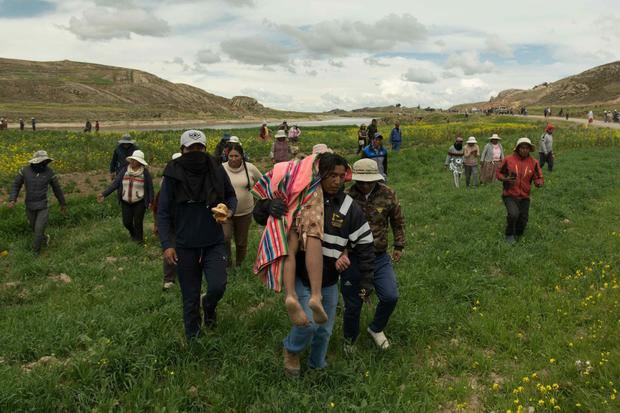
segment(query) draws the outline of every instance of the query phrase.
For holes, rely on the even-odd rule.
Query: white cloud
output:
[[[363,59],[364,63],[365,63],[370,66],[377,66],[386,67],[390,65],[383,63],[379,60],[373,57],[367,57]]]
[[[197,60],[199,63],[206,64],[212,64],[220,62],[221,60],[220,56],[213,52],[212,50],[208,49],[202,49],[198,51],[197,56]]]
[[[513,51],[511,47],[506,43],[496,36],[489,36],[486,40],[486,47],[487,51],[493,52],[502,57],[507,58],[513,57]]]
[[[333,59],[329,59],[328,62],[331,66],[338,68],[342,68],[344,67],[344,63],[341,61],[337,61]]]
[[[495,65],[488,61],[481,62],[480,60],[479,53],[475,51],[467,51],[451,54],[447,59],[444,66],[448,69],[458,68],[462,70],[464,74],[468,76],[478,74],[490,73],[495,71]]]
[[[237,38],[223,41],[221,44],[222,51],[230,57],[240,62],[253,65],[286,64],[289,60],[289,55],[293,50],[268,41],[266,39],[254,37],[246,37],[244,38]]]
[[[397,15],[391,14],[373,23],[368,23],[350,20],[339,20],[325,21],[312,25],[308,25],[301,27],[285,24],[271,24],[274,28],[296,40],[308,54],[318,56],[329,56],[338,57],[347,56],[354,51],[366,51],[371,52],[389,50],[401,43],[411,45],[426,38],[427,31],[426,27],[410,14]]]
[[[123,10],[100,7],[95,7],[83,11],[82,17],[71,17],[69,21],[69,25],[66,29],[82,40],[108,40],[116,38],[129,38],[132,33],[145,36],[153,36],[157,37],[166,35],[170,32],[170,28],[167,22],[144,10],[136,9],[129,9]]]
[[[427,84],[434,83],[437,81],[437,77],[432,73],[426,69],[418,68],[411,68],[401,76],[402,80],[410,82],[422,83]]]

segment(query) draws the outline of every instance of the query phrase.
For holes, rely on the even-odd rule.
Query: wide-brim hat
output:
[[[45,161],[53,161],[53,159],[49,157],[46,151],[44,150],[38,150],[40,151],[36,151],[33,155],[33,158],[29,160],[30,165],[31,164],[38,164]]]
[[[476,138],[472,136],[471,136],[467,139],[466,143],[469,144],[471,143],[476,144],[477,142]]]
[[[379,172],[377,163],[371,159],[360,159],[353,164],[352,171],[352,179],[355,181],[365,182],[369,182],[384,181],[384,178]]]
[[[135,141],[130,135],[126,134],[127,135],[123,135],[119,141],[118,139],[118,144],[135,144]]]
[[[488,140],[501,140],[501,138],[495,133],[490,137],[489,136]]]
[[[126,159],[130,160],[134,160],[140,163],[144,166],[148,166],[148,163],[145,161],[144,154],[141,150],[135,150],[132,154],[132,155],[127,157]]]
[[[518,147],[522,144],[528,144],[533,152],[534,148],[535,150],[535,146],[532,143],[530,139],[526,137],[521,137],[523,138],[519,138],[514,148],[514,151],[517,151]]]
[[[275,135],[275,138],[286,138],[287,136],[286,132],[282,129],[279,129]]]
[[[321,143],[313,146],[312,151],[312,155],[316,155],[324,153],[334,153],[332,152],[334,151],[325,144]]]

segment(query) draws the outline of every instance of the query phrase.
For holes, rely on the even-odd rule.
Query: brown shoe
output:
[[[284,371],[286,376],[291,377],[298,377],[300,374],[300,361],[298,353],[289,352],[286,348],[283,349],[284,361]]]

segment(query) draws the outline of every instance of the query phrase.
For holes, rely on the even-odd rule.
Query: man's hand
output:
[[[164,258],[167,263],[172,265],[176,265],[178,261],[177,253],[176,252],[175,248],[167,248],[164,252]]]
[[[9,201],[7,205],[7,207],[11,209],[15,207],[15,201]]]
[[[342,255],[338,258],[335,264],[335,266],[338,272],[341,273],[348,269],[350,267],[351,263],[348,257],[346,250],[344,251]]]
[[[277,198],[275,199],[270,201],[269,206],[269,213],[272,217],[277,218],[279,218],[286,214],[287,210],[288,209],[286,203],[281,199]]]
[[[393,252],[392,256],[392,260],[396,263],[398,263],[400,260],[402,256],[402,250],[398,249],[394,249]]]
[[[99,193],[98,195],[97,193],[97,202],[99,203],[103,203],[105,198],[103,194]]]

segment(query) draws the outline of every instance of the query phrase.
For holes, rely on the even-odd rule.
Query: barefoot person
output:
[[[507,224],[505,232],[505,238],[507,243],[512,244],[516,242],[518,237],[522,236],[527,225],[529,216],[530,197],[531,184],[533,181],[536,187],[540,187],[544,185],[544,180],[542,171],[537,160],[536,160],[529,155],[535,149],[529,138],[523,137],[518,140],[512,155],[507,156],[499,167],[496,174],[497,179],[503,182],[503,192],[502,196],[507,212]]]
[[[200,314],[200,305],[202,300],[205,327],[216,323],[216,308],[225,291],[227,280],[226,266],[227,258],[224,236],[221,224],[227,222],[235,213],[237,202],[234,189],[220,162],[206,153],[206,137],[201,131],[187,130],[181,136],[180,143],[182,156],[168,163],[163,171],[164,178],[160,193],[157,219],[160,239],[165,258],[169,263],[177,265],[177,273],[183,301],[183,316],[186,338],[190,340],[200,335],[202,320]],[[203,272],[207,282],[207,291],[201,300],[200,292]],[[169,237],[169,228],[174,222],[176,239],[174,247]]]
[[[349,174],[348,162],[342,157],[331,153],[325,153],[318,157],[318,170],[321,177],[320,184],[324,199],[321,206],[325,217],[322,223],[324,235],[319,258],[322,264],[320,291],[323,306],[327,314],[327,320],[323,323],[318,323],[314,317],[316,312],[309,306],[312,294],[307,264],[307,256],[310,251],[297,250],[295,289],[303,312],[310,322],[303,326],[293,326],[283,343],[284,349],[284,368],[287,375],[297,376],[300,372],[300,353],[310,345],[309,368],[325,368],[327,351],[335,320],[338,297],[337,285],[340,272],[347,264],[341,260],[349,260],[345,257],[341,258],[347,246],[352,248],[351,256],[359,261],[359,273],[363,280],[355,282],[365,288],[359,292],[365,296],[370,293],[374,254],[372,233],[361,209],[343,190],[343,185]],[[272,201],[267,199],[257,202],[254,215],[259,224],[267,224],[274,219]],[[276,210],[276,217],[281,214]]]
[[[296,256],[299,248],[305,251],[305,263],[312,294],[308,304],[313,312],[313,320],[319,324],[327,321],[327,315],[321,303],[322,255],[321,241],[323,236],[323,191],[320,182],[322,177],[318,169],[319,159],[322,154],[331,151],[324,143],[313,146],[313,154],[301,160],[278,163],[254,186],[252,193],[270,209],[270,217],[262,236],[253,270],[258,274],[266,285],[279,293],[283,284],[285,291],[285,305],[292,323],[299,326],[307,325],[309,321],[299,302],[295,288]]]
[[[29,162],[29,166],[21,168],[17,176],[14,181],[9,197],[8,208],[14,208],[17,199],[22,186],[25,185],[26,189],[25,201],[27,218],[34,233],[33,246],[34,253],[39,255],[43,241],[49,244],[50,236],[44,233],[48,223],[49,210],[48,207],[48,187],[51,186],[63,213],[66,211],[66,204],[63,192],[60,186],[59,181],[53,170],[48,165],[53,161],[43,149],[35,152],[33,157]]]

